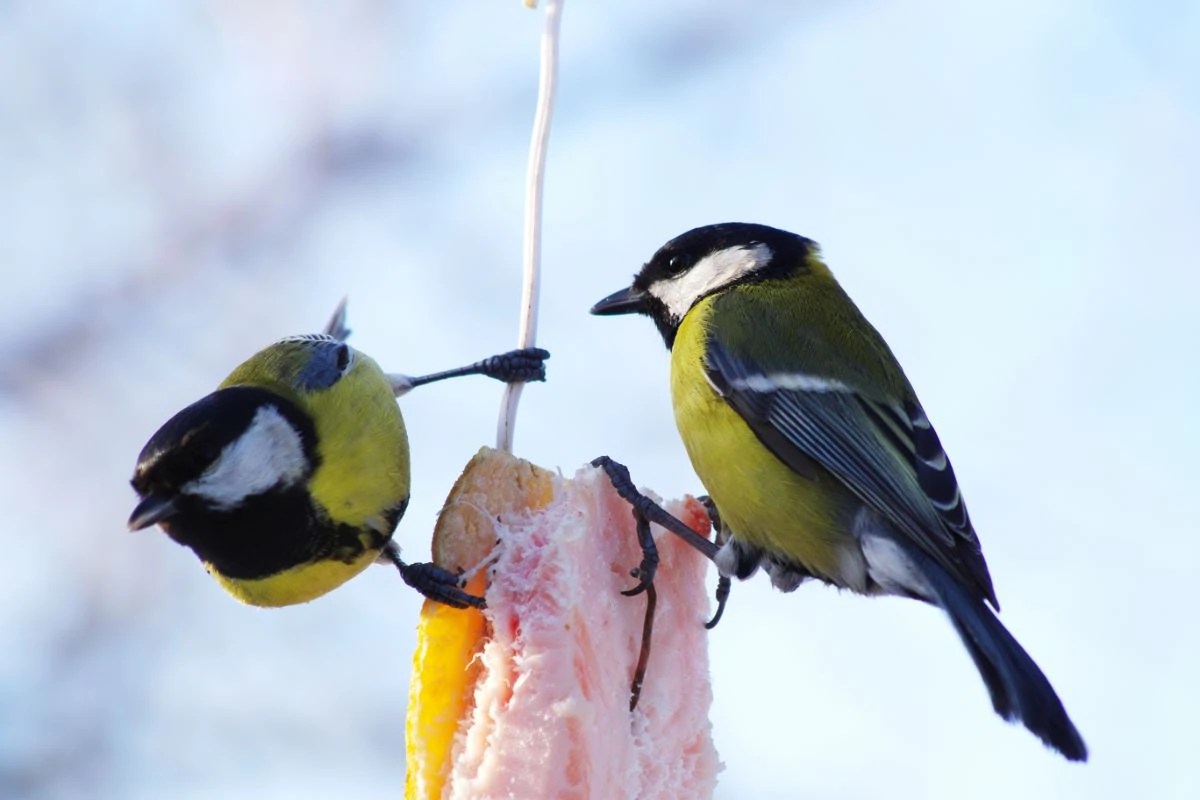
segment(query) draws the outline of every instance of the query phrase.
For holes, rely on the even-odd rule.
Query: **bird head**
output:
[[[304,409],[305,399],[328,390],[367,361],[342,341],[331,336],[320,334],[285,338],[261,350],[237,367],[215,392],[178,412],[151,437],[139,456],[132,483],[141,500],[127,523],[135,531],[158,523],[178,542],[195,546],[196,535],[211,526],[194,523],[238,510],[251,498],[289,490],[305,482],[317,468],[317,436],[312,418]]]
[[[181,544],[194,545],[191,534],[198,519],[236,512],[252,497],[286,490],[303,483],[316,467],[315,431],[311,420],[295,403],[271,391],[253,386],[230,386],[214,392],[177,413],[150,438],[138,457],[132,484],[140,499],[127,524],[133,531],[157,524]]]
[[[673,239],[661,247],[636,275],[631,286],[611,294],[594,305],[590,313],[598,315],[645,314],[654,320],[668,348],[672,346],[679,325],[689,310],[703,298],[741,284],[786,277],[807,262],[807,257],[817,249],[816,244],[809,239],[769,226],[746,223],[724,223],[696,228]]]

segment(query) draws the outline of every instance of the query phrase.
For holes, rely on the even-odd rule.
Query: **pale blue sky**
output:
[[[1200,177],[1200,7],[1186,2],[879,2],[641,3],[566,2],[560,104],[549,158],[541,343],[553,351],[550,383],[525,391],[517,452],[567,473],[601,452],[628,462],[637,480],[667,496],[699,491],[669,414],[665,351],[648,320],[589,318],[589,304],[623,284],[662,242],[693,226],[732,219],[777,224],[819,240],[837,276],[900,356],[955,463],[1004,608],[1002,618],[1050,676],[1092,749],[1092,764],[1072,767],[993,715],[981,683],[948,623],[919,603],[862,599],[815,586],[781,596],[760,580],[738,586],[711,643],[716,743],[726,764],[718,798],[1180,798],[1200,795],[1192,763],[1200,651],[1191,586],[1200,548],[1189,503],[1196,493]],[[0,11],[0,238],[6,290],[0,301],[0,475],[11,514],[2,530],[9,575],[0,589],[0,789],[42,797],[399,797],[403,780],[402,720],[418,599],[382,568],[305,607],[266,612],[238,606],[166,537],[123,531],[133,497],[125,482],[142,441],[173,411],[207,391],[240,359],[279,336],[315,328],[348,292],[356,344],[394,371],[416,373],[471,360],[515,341],[523,177],[540,17],[513,0],[446,4],[357,0],[325,12],[289,3],[117,1],[89,10],[68,2],[10,3]],[[435,512],[462,464],[493,437],[500,387],[465,383],[426,388],[403,399],[416,462],[413,503],[396,536],[412,556],[424,552]]]

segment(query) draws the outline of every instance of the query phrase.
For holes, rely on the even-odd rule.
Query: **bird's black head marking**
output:
[[[807,265],[807,257],[816,247],[814,242],[792,233],[763,225],[747,223],[725,223],[695,228],[673,239],[661,247],[636,275],[630,288],[602,300],[593,310],[593,314],[642,313],[654,320],[668,348],[672,347],[678,327],[686,313],[701,299],[735,285],[786,277]]]
[[[278,414],[298,437],[309,475],[317,466],[316,433],[311,419],[293,403],[278,395],[260,388],[237,386],[219,390],[183,409],[166,422],[150,439],[140,453],[131,483],[143,502],[171,503],[170,517],[185,521],[188,514],[201,513],[211,504],[203,495],[185,491],[185,487],[194,485],[251,426],[259,412],[267,408]],[[146,524],[166,520],[167,514],[158,514]],[[172,534],[177,526],[164,523],[164,527]],[[138,515],[129,521],[134,525]]]
[[[738,280],[760,280],[779,275],[802,262],[815,243],[804,237],[779,229],[764,225],[751,223],[722,223],[695,228],[676,237],[661,247],[635,277],[634,286],[644,292],[660,281],[676,277],[690,270],[705,258],[722,251],[739,248],[748,250],[764,244],[773,254],[751,272],[738,276]]]

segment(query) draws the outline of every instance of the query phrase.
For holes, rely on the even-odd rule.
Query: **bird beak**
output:
[[[135,508],[128,521],[128,528],[132,531],[140,530],[160,522],[174,515],[178,511],[174,499],[151,494],[143,499]]]
[[[594,315],[618,315],[634,313],[644,313],[648,310],[647,301],[650,295],[631,286],[616,292],[599,301],[591,308],[590,313]]]

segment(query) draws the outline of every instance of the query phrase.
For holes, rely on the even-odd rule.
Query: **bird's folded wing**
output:
[[[706,373],[716,389],[775,455],[790,466],[811,459],[830,471],[863,501],[966,585],[974,586],[995,605],[990,578],[951,467],[927,418],[916,404],[904,408],[865,397],[847,384],[822,376],[772,372],[731,351],[714,335],[706,346]]]

